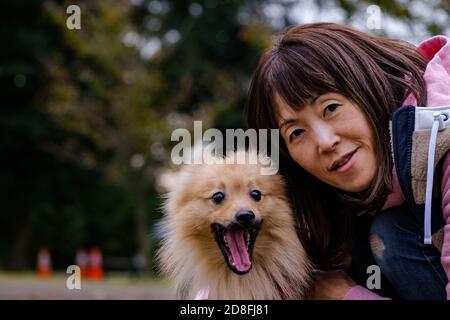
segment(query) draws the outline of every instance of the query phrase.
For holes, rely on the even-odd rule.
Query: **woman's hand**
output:
[[[335,271],[327,272],[317,271],[314,275],[314,286],[312,294],[309,299],[320,300],[342,300],[349,290],[357,284],[343,271]]]

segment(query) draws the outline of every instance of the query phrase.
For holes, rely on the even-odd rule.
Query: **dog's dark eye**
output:
[[[225,197],[224,193],[220,192],[217,192],[213,194],[212,199],[216,204],[220,204],[224,199]]]
[[[261,192],[257,190],[253,190],[250,192],[250,196],[256,201],[260,201],[261,199]]]

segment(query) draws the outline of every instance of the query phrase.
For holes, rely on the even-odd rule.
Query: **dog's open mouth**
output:
[[[259,228],[260,223],[256,223],[250,228],[244,228],[238,224],[233,223],[226,227],[218,223],[211,224],[211,226],[215,238],[229,268],[234,272],[241,275],[248,273],[252,267],[252,254],[254,245]]]

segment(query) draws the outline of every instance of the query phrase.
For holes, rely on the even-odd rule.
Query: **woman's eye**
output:
[[[324,115],[327,111],[331,112],[335,112],[338,107],[340,107],[340,105],[338,104],[331,104],[327,106],[324,110]]]
[[[289,136],[289,140],[290,142],[297,138],[302,134],[304,130],[301,129],[297,129],[293,131]]]
[[[214,203],[219,204],[223,201],[225,197],[224,193],[220,192],[217,192],[213,194],[212,199]]]

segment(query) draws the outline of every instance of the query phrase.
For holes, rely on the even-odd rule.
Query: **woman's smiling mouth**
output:
[[[360,148],[356,148],[356,149],[344,155],[333,162],[329,169],[329,171],[335,171],[339,173],[343,173],[348,171],[353,165],[355,162],[355,158],[354,156],[357,151]]]

